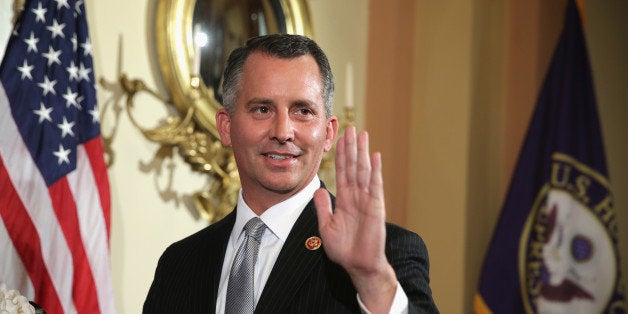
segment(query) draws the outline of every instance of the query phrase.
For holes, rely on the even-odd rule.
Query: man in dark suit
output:
[[[329,63],[324,53],[314,41],[299,35],[269,35],[252,39],[230,55],[224,75],[223,91],[223,107],[216,115],[216,124],[223,144],[233,148],[242,186],[236,209],[222,220],[170,246],[160,258],[153,282],[144,305],[144,313],[181,313],[246,312],[242,309],[232,310],[236,294],[235,306],[251,303],[248,312],[263,313],[341,313],[438,312],[431,296],[427,250],[419,235],[386,222],[380,153],[369,154],[368,134],[350,127],[338,141],[336,152],[337,199],[326,190],[317,175],[323,153],[331,150],[338,131],[338,120],[332,113],[334,83]],[[233,277],[241,260],[240,253],[246,245],[255,246],[249,288],[239,289],[240,277]],[[261,219],[263,223],[255,241],[248,232],[249,222]]]

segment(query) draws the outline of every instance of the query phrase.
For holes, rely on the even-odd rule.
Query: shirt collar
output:
[[[320,187],[320,178],[316,175],[307,186],[297,193],[289,198],[281,202],[270,207],[259,217],[266,225],[269,230],[283,242],[287,239],[288,235],[294,224],[307,204],[312,200],[314,192]],[[230,240],[231,245],[236,245],[238,238],[242,231],[245,224],[252,218],[257,216],[246,203],[243,198],[241,188],[238,195],[236,219],[231,235]]]

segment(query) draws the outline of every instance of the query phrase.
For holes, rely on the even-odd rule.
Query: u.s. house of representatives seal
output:
[[[528,313],[625,313],[626,309],[618,267],[617,240],[617,226],[613,206],[613,199],[608,181],[603,175],[565,154],[553,153],[550,178],[538,193],[523,230],[519,248],[519,271],[523,301]]]

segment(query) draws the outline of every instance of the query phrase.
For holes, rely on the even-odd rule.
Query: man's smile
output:
[[[297,156],[289,155],[271,154],[264,154],[264,156],[265,156],[272,159],[277,160],[284,160],[294,158]]]

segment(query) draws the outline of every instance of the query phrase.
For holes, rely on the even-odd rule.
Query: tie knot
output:
[[[248,236],[252,237],[258,241],[260,241],[262,235],[266,227],[262,220],[258,217],[254,217],[248,221],[244,227],[245,233]]]

